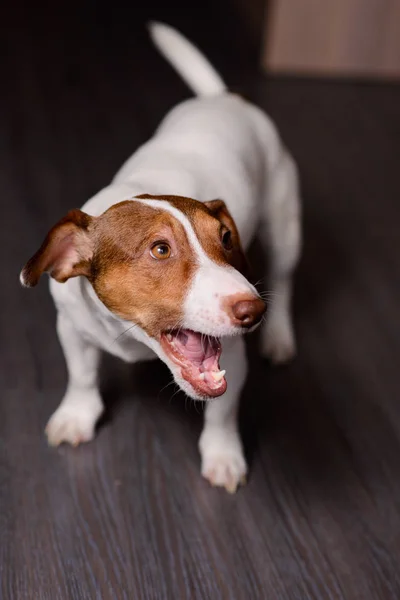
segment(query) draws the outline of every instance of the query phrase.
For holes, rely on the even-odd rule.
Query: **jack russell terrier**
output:
[[[44,272],[51,274],[50,289],[58,311],[57,331],[65,356],[69,377],[66,394],[46,426],[48,442],[55,447],[64,441],[74,445],[91,440],[103,408],[98,385],[99,360],[102,349],[129,362],[160,358],[168,366],[176,383],[190,398],[206,401],[205,421],[199,444],[203,476],[212,484],[234,492],[246,478],[247,469],[237,425],[238,402],[248,372],[243,334],[256,328],[262,322],[266,306],[255,287],[245,278],[245,260],[242,247],[246,249],[260,225],[262,242],[271,253],[271,302],[261,336],[263,353],[278,364],[294,356],[295,344],[290,312],[292,274],[300,253],[301,237],[298,179],[295,163],[283,145],[271,120],[258,108],[229,92],[214,69],[193,45],[172,28],[156,22],[148,27],[154,43],[197,96],[178,105],[166,116],[152,139],[139,148],[120,170],[110,185],[91,198],[81,209],[72,210],[51,229],[40,248],[22,270],[20,277],[23,286],[34,287]]]

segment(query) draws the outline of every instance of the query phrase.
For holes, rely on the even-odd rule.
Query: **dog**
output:
[[[191,398],[206,401],[204,425],[199,442],[202,475],[212,484],[233,493],[246,479],[247,467],[238,430],[237,416],[239,400],[248,370],[243,334],[254,330],[264,319],[266,303],[246,277],[245,252],[257,231],[271,261],[270,280],[272,301],[261,330],[261,351],[275,363],[282,363],[293,357],[296,347],[291,317],[292,278],[301,250],[301,210],[297,166],[280,139],[274,124],[261,110],[228,90],[221,78],[196,47],[170,26],[153,22],[148,27],[154,43],[197,96],[174,107],[164,119],[153,137],[128,159],[111,183],[78,209],[72,210],[50,230],[41,246],[21,271],[20,280],[25,287],[35,286],[44,272],[50,274],[50,288],[57,310],[57,332],[65,356],[69,379],[65,396],[47,424],[46,433],[50,446],[66,442],[74,446],[94,438],[95,425],[104,409],[98,386],[99,357],[103,350],[131,363],[159,357],[169,368],[177,385]]]

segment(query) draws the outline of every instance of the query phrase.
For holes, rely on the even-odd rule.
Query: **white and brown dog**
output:
[[[273,298],[262,333],[263,352],[275,362],[286,361],[296,352],[290,314],[291,278],[300,250],[300,207],[296,166],[281,142],[273,124],[262,111],[227,90],[220,77],[196,48],[170,27],[157,23],[149,25],[153,41],[198,96],[178,105],[166,117],[152,139],[138,149],[117,174],[112,183],[88,201],[81,210],[72,210],[51,229],[42,245],[20,273],[23,286],[35,286],[43,272],[51,274],[50,287],[58,312],[57,329],[69,372],[68,388],[60,405],[50,419],[46,431],[51,446],[66,442],[74,445],[91,440],[103,408],[98,386],[99,357],[102,349],[130,362],[158,357],[167,364],[180,388],[194,399],[208,400],[221,396],[206,405],[204,428],[199,441],[203,475],[212,483],[233,492],[248,472],[237,427],[238,402],[248,369],[242,334],[255,328],[262,320],[266,305],[244,275],[245,262],[241,243],[246,249],[261,223],[262,240],[271,252],[272,271],[271,290]]]

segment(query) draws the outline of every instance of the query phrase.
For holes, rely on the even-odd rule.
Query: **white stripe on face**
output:
[[[184,304],[184,312],[183,327],[206,334],[216,336],[231,335],[237,333],[239,329],[232,325],[230,317],[223,307],[223,301],[231,296],[240,295],[245,295],[250,299],[260,298],[255,288],[249,283],[245,277],[230,265],[219,265],[206,254],[189,220],[184,213],[165,200],[133,198],[135,202],[140,202],[150,207],[167,212],[181,223],[186,233],[190,245],[195,254],[198,267],[195,275],[189,285]]]
[[[190,244],[197,255],[199,263],[209,260],[203,249],[191,224],[188,218],[178,209],[165,200],[143,199],[134,198],[134,201],[139,202],[146,205],[169,213],[180,222],[185,230],[187,236]]]

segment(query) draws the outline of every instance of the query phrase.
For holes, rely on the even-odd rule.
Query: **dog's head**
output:
[[[71,211],[51,229],[40,248],[21,271],[21,284],[30,287],[36,285],[42,273],[47,272],[60,283],[76,276],[86,276],[99,298],[107,308],[120,318],[135,324],[143,331],[162,360],[167,363],[180,387],[193,398],[206,399],[223,394],[226,388],[226,380],[219,366],[221,350],[220,337],[244,333],[252,329],[259,323],[266,308],[255,289],[243,275],[246,264],[237,229],[223,201],[217,200],[203,203],[184,197],[143,195],[114,205],[99,217],[92,217],[79,210]]]

